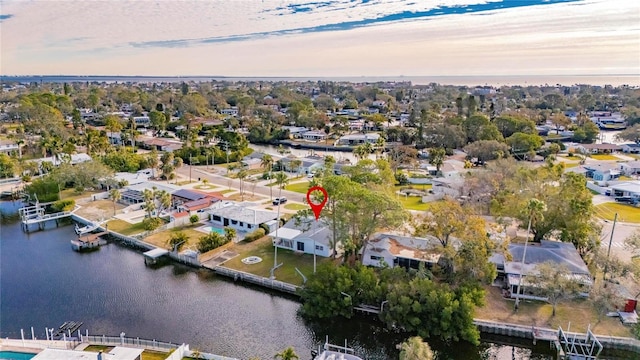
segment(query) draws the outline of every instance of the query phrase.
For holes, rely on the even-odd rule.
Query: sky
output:
[[[52,1],[0,0],[0,75],[113,75],[184,76],[206,75],[231,76],[492,76],[508,75],[640,75],[640,1],[636,0],[252,0],[169,1],[165,0]]]

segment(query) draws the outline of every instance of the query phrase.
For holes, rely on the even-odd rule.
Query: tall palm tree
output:
[[[544,211],[546,211],[546,205],[543,201],[533,198],[528,200],[526,208],[527,213],[529,216],[527,231],[523,253],[521,261],[521,271],[520,271],[516,295],[516,299],[514,307],[515,310],[519,310],[518,309],[520,298],[520,293],[521,287],[527,248],[530,233],[532,224],[542,220]]]
[[[114,208],[114,217],[116,214],[116,204],[122,197],[121,193],[119,189],[111,189],[109,193],[109,197],[112,199]]]
[[[399,358],[401,360],[430,360],[434,359],[434,355],[428,343],[424,342],[422,338],[418,336],[408,339],[400,345],[401,352]]]
[[[290,360],[299,359],[299,357],[295,352],[295,351],[292,347],[288,347],[274,356],[274,359]]]
[[[267,168],[269,172],[269,179],[271,179],[271,173],[274,161],[272,156],[268,154],[263,154],[262,158],[261,159],[261,165],[265,170],[265,172]],[[270,197],[271,201],[273,199],[272,188],[271,186],[270,188]]]
[[[289,179],[285,173],[281,171],[275,174],[274,178],[276,185],[278,185],[280,190],[280,194],[279,197],[281,195],[281,191],[286,185],[289,181]]]
[[[244,169],[241,169],[237,174],[237,178],[239,179],[240,183],[240,187],[241,201],[244,201],[244,179],[248,176],[248,172]]]

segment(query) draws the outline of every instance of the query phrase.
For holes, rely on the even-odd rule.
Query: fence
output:
[[[219,266],[212,268],[216,273],[222,275],[232,278],[236,281],[240,280],[262,286],[268,288],[292,294],[297,294],[298,286],[288,283],[272,279],[262,277],[248,273]]]
[[[167,352],[180,347],[181,345],[153,340],[136,338],[109,336],[100,336],[88,335],[90,336],[82,335],[82,342],[88,343],[94,345],[117,346],[122,346],[142,348],[159,351]]]

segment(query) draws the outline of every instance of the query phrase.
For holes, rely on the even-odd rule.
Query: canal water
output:
[[[396,347],[404,338],[384,329],[378,322],[368,319],[306,321],[298,315],[299,303],[294,299],[220,278],[206,270],[197,270],[178,264],[170,264],[157,268],[146,267],[140,252],[112,242],[95,252],[78,253],[71,250],[69,241],[76,236],[72,226],[55,227],[55,223],[49,224],[46,231],[24,234],[16,218],[3,216],[0,232],[0,337],[19,338],[21,327],[28,335],[32,325],[38,338],[45,338],[45,327],[57,327],[66,321],[82,321],[91,334],[119,335],[122,331],[129,337],[137,337],[177,343],[189,343],[192,348],[241,359],[253,357],[269,359],[286,347],[293,346],[302,360],[311,359],[310,350],[317,347],[328,335],[331,342],[341,344],[345,341],[367,359],[398,359]],[[548,346],[538,346],[534,352],[526,347],[531,344],[523,343],[519,346],[495,345],[484,341],[478,348],[467,344],[445,344],[430,340],[431,346],[439,352],[439,359],[551,359]],[[17,211],[20,202],[0,202],[0,209],[5,214]]]

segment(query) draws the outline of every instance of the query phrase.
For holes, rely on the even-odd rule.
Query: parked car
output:
[[[287,202],[287,198],[285,197],[276,197],[278,198],[274,198],[272,204],[273,202],[273,205],[285,204]]]
[[[624,196],[620,197],[615,197],[615,201],[618,202],[630,204],[634,204],[638,202],[638,201],[639,200],[629,196]]]

